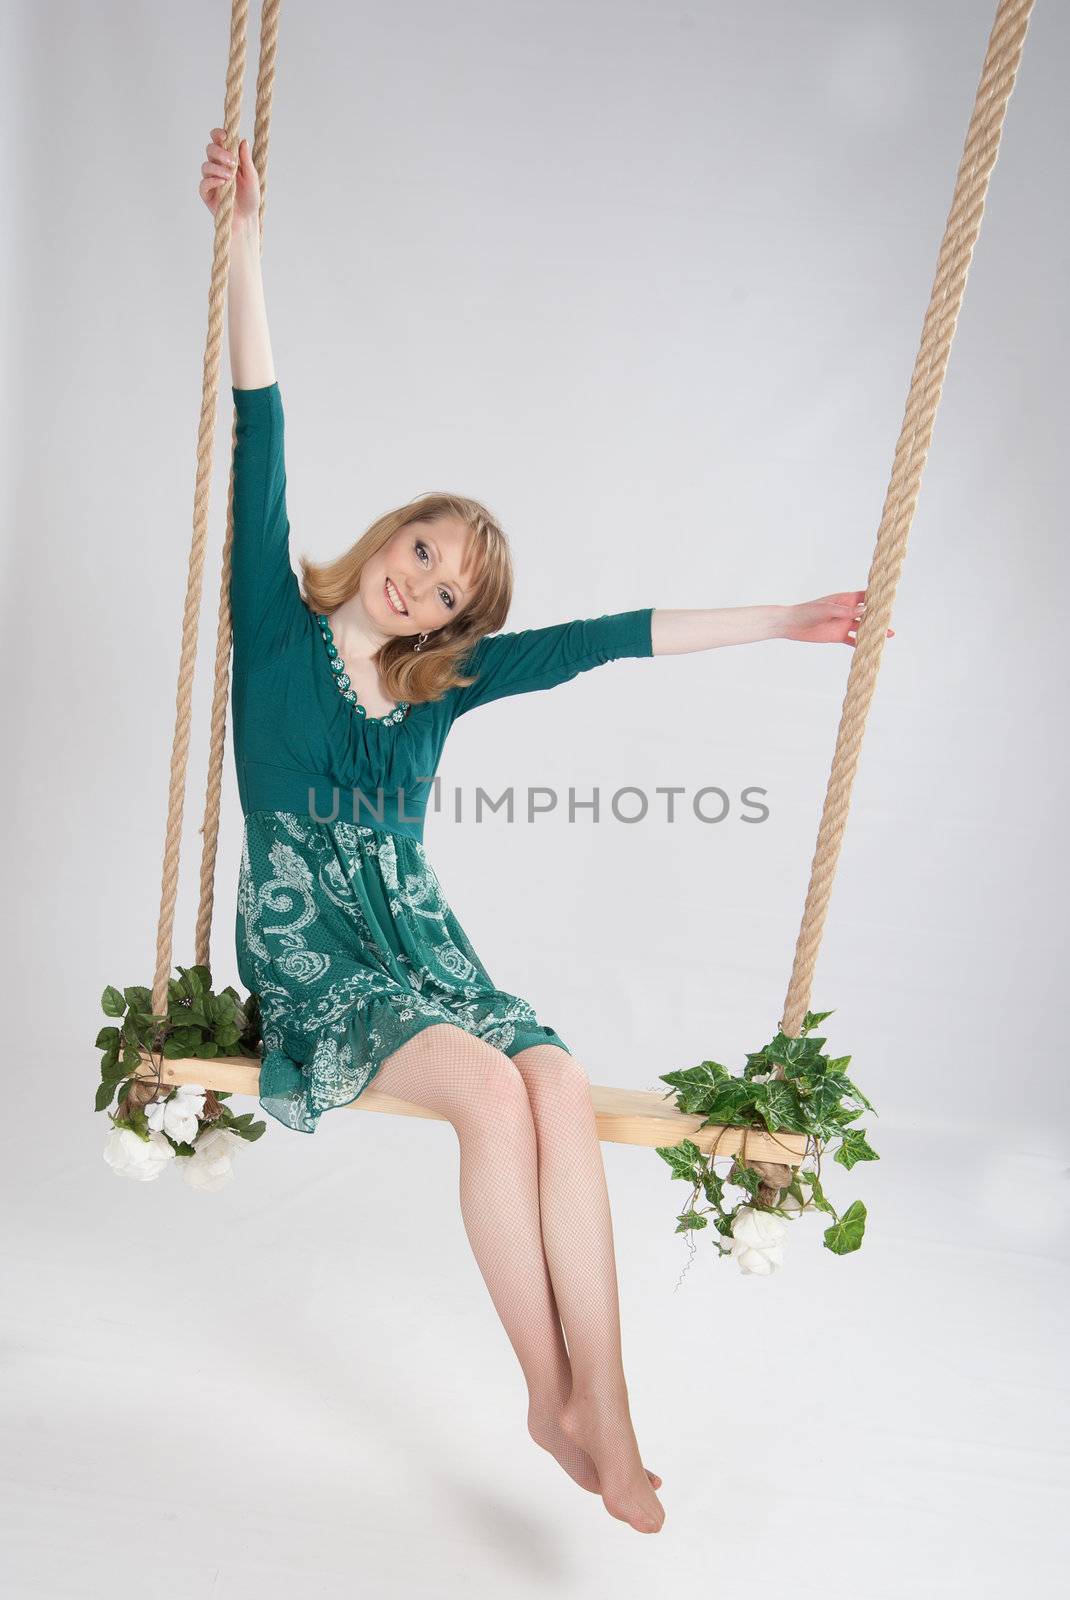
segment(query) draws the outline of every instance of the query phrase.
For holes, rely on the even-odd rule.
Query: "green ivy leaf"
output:
[[[751,1121],[756,1116],[755,1097],[755,1085],[740,1079],[730,1078],[718,1086],[716,1090],[704,1096],[702,1105],[697,1109],[706,1114],[706,1120],[701,1127],[738,1124],[744,1112],[749,1112]]]
[[[830,1119],[840,1128],[848,1124],[864,1113],[862,1107],[854,1108],[841,1104],[829,1113]]]
[[[808,1182],[811,1188],[811,1200],[818,1208],[834,1216],[836,1215],[835,1209],[824,1195],[823,1189],[816,1172],[805,1170],[800,1170],[799,1176],[804,1181]]]
[[[821,1048],[827,1041],[822,1038],[790,1040],[788,1053],[790,1057],[785,1069],[785,1077],[789,1079],[811,1074],[822,1075],[825,1071]]]
[[[723,1198],[724,1188],[724,1178],[714,1170],[712,1165],[703,1172],[701,1181],[705,1197],[720,1210],[728,1209],[724,1206]]]
[[[678,1225],[674,1232],[697,1231],[703,1229],[707,1226],[707,1218],[693,1209],[680,1215],[677,1219]]]
[[[864,1204],[860,1201],[855,1201],[844,1213],[837,1223],[825,1230],[824,1243],[832,1252],[841,1255],[852,1252],[860,1247],[864,1233],[867,1214]]]
[[[840,1079],[825,1076],[811,1086],[811,1092],[806,1105],[806,1114],[816,1124],[820,1125],[827,1121],[839,1107],[842,1092]]]
[[[878,1154],[867,1142],[865,1131],[861,1129],[846,1129],[842,1136],[842,1141],[833,1158],[839,1163],[849,1170],[858,1161],[880,1159]]]
[[[793,1068],[798,1064],[812,1062],[820,1055],[821,1047],[826,1041],[822,1038],[788,1037],[781,1030],[765,1048],[765,1052],[771,1062],[784,1067],[787,1077],[792,1075],[788,1069]]]
[[[673,1178],[692,1179],[696,1163],[702,1159],[702,1151],[691,1139],[685,1139],[675,1146],[667,1147],[655,1147],[657,1154],[671,1166]]]
[[[754,1086],[755,1102],[768,1130],[772,1132],[778,1129],[801,1132],[809,1131],[805,1116],[800,1106],[798,1098],[799,1085],[792,1086],[785,1080],[772,1079],[768,1082]]]
[[[679,1092],[677,1104],[683,1109],[700,1108],[705,1097],[720,1083],[726,1080],[731,1081],[731,1075],[727,1068],[714,1061],[705,1061],[694,1067],[661,1075],[661,1080],[675,1087]]]
[[[743,1187],[747,1192],[751,1199],[755,1198],[763,1179],[757,1170],[743,1164],[738,1156],[733,1166],[730,1170],[727,1182]]]
[[[856,1085],[850,1080],[844,1077],[842,1081],[844,1091],[858,1099],[867,1110],[872,1111],[876,1114],[875,1109],[870,1102]]]

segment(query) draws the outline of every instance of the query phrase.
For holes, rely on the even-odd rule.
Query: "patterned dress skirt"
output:
[[[521,997],[496,988],[445,899],[422,844],[410,836],[341,821],[323,822],[291,812],[253,811],[245,819],[236,920],[237,969],[246,988],[260,997],[264,1051],[259,1080],[260,1106],[292,1130],[313,1133],[323,1112],[353,1102],[371,1081],[384,1060],[423,1028],[444,1022],[458,1026],[510,1055],[539,1042],[569,1049],[553,1028],[539,1024],[532,1006]]]

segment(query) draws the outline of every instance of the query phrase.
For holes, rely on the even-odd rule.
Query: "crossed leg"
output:
[[[384,1092],[439,1112],[455,1127],[460,1151],[460,1202],[465,1229],[485,1283],[524,1373],[529,1395],[529,1429],[577,1481],[601,1494],[609,1512],[644,1532],[659,1530],[665,1514],[640,1460],[628,1412],[621,1364],[619,1315],[608,1196],[587,1079],[573,1057],[555,1046],[537,1045],[510,1057],[458,1026],[443,1023],[425,1028],[385,1060],[372,1082]]]

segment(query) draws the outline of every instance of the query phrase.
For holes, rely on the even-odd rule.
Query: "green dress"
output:
[[[366,716],[342,684],[325,628],[303,599],[289,557],[282,399],[277,382],[261,388],[232,391],[237,415],[234,463],[231,604],[233,639],[232,722],[238,785],[244,820],[236,920],[236,954],[241,981],[260,1000],[264,1047],[259,1083],[260,1105],[291,1130],[314,1133],[322,1113],[357,1099],[390,1054],[425,1027],[450,1022],[511,1055],[539,1042],[569,1048],[524,998],[497,988],[447,902],[422,844],[424,811],[446,736],[456,717],[505,696],[547,689],[616,658],[651,656],[651,607],[481,638],[459,666],[475,683],[379,717]]]

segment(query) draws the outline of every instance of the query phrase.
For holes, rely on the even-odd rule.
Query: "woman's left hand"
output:
[[[787,608],[787,624],[782,634],[787,639],[816,643],[839,642],[855,647],[857,626],[865,612],[865,590],[837,593]],[[886,637],[893,637],[895,630],[888,627]]]

